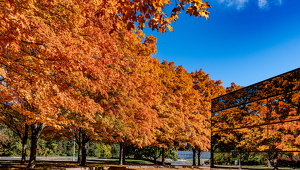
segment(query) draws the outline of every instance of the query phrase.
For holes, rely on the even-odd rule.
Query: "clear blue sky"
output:
[[[209,11],[210,15],[209,19],[192,17],[184,13],[180,14],[177,21],[173,26],[174,32],[168,32],[162,35],[154,31],[148,29],[144,30],[147,35],[152,34],[158,38],[157,48],[158,52],[154,57],[161,61],[165,60],[169,62],[173,61],[177,65],[181,65],[190,72],[201,69],[210,75],[211,79],[216,80],[222,80],[223,86],[228,87],[233,82],[239,85],[247,86],[263,80],[300,67],[300,0],[210,0],[209,3],[212,7]]]

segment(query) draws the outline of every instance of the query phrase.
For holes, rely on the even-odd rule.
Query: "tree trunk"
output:
[[[31,129],[32,133],[31,140],[31,147],[30,158],[29,163],[27,167],[30,168],[35,168],[37,152],[38,142],[39,136],[40,138],[41,133],[45,127],[46,126],[42,124],[38,125],[40,123],[33,123],[35,124],[31,124]]]
[[[124,146],[123,142],[120,142],[120,154],[119,161],[119,165],[123,165],[123,159],[124,153],[123,155],[124,149],[123,145]]]
[[[38,138],[34,135],[32,135],[31,144],[30,160],[29,161],[28,168],[35,168],[36,158],[37,150],[38,142]]]
[[[85,133],[86,132],[82,132],[82,158],[80,166],[86,166],[87,149],[87,144],[90,139],[89,138]]]
[[[210,156],[210,167],[211,169],[214,168],[214,152],[213,147],[211,147]]]
[[[193,149],[193,166],[196,166],[196,149],[193,148],[192,151]]]
[[[82,143],[82,157],[80,166],[86,166],[86,162],[87,152],[87,141],[86,143]]]
[[[271,168],[272,167],[271,162],[271,155],[269,151],[268,156],[268,168]]]
[[[278,170],[278,162],[277,157],[278,159],[278,153],[276,151],[274,161],[274,170]],[[292,158],[291,159],[292,161]]]
[[[198,166],[202,165],[200,164],[201,150],[202,149],[198,148]]]
[[[241,169],[241,153],[239,151],[239,169]]]
[[[273,167],[271,166],[271,162],[268,158],[268,168],[269,168]]]
[[[25,165],[26,161],[26,153],[27,145],[28,135],[29,125],[27,124],[25,124],[25,133],[22,139],[22,154],[21,161],[21,165]]]
[[[79,148],[78,149],[78,158],[77,163],[81,163],[82,153],[82,132],[80,127],[78,134],[77,139],[76,137],[76,141],[77,143]]]
[[[123,142],[123,164],[126,164],[125,157],[126,159],[126,146]]]
[[[77,143],[79,147],[78,150],[78,158],[77,163],[81,163],[82,158],[81,160],[82,156],[82,142],[81,141]]]
[[[163,146],[162,151],[162,165],[165,165],[165,148]]]

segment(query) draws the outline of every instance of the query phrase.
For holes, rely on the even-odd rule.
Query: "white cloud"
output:
[[[278,0],[279,4],[282,4],[282,0]]]
[[[268,2],[266,1],[268,0],[258,0],[258,5],[260,8],[264,8],[267,7]]]
[[[237,9],[239,9],[243,8],[245,3],[249,1],[247,0],[238,0],[236,1],[237,5]]]
[[[249,1],[247,0],[219,0],[219,3],[226,3],[227,6],[234,6],[238,9],[242,9],[243,8],[245,3]]]
[[[274,4],[281,5],[283,0],[219,0],[217,1],[221,4],[224,4],[229,7],[234,7],[239,10],[244,8],[245,7],[247,3],[252,4],[257,4],[260,9],[268,8],[269,4]]]

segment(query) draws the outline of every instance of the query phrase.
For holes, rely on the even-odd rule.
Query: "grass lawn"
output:
[[[155,163],[145,160],[138,160],[128,159],[127,158],[126,163],[131,164],[146,164],[151,165],[149,164],[153,164]]]
[[[274,169],[274,167],[270,168],[267,167],[267,165],[242,165],[242,168],[249,168],[247,167],[251,168],[255,169],[253,168],[258,169]],[[294,167],[280,167],[279,165],[278,169],[291,169]],[[215,165],[218,166],[232,166],[230,165]],[[298,167],[296,167],[294,168],[299,170],[300,168]],[[236,167],[238,165],[231,165]]]
[[[256,168],[267,168],[267,165],[243,165],[246,167],[250,167],[253,168],[251,167]],[[280,169],[291,169],[291,167],[277,167]],[[270,169],[274,169],[272,168],[274,167],[270,168]]]
[[[141,160],[129,159],[124,160],[126,161],[126,164],[145,164],[150,165],[155,163],[145,160]],[[119,159],[101,159],[102,162],[109,163],[114,163],[118,164],[119,163]]]
[[[37,161],[35,170],[36,169],[52,169],[69,168],[80,167],[78,163],[70,161],[63,161],[55,162],[55,160],[51,161],[50,160],[48,161]],[[8,170],[25,169],[28,163],[28,161],[26,161],[26,165],[20,165],[20,160],[0,160],[0,169],[3,170]],[[87,163],[87,166],[93,166],[97,167],[102,166],[109,166],[113,165],[114,166],[118,166],[118,159],[92,159],[96,157],[93,157],[91,160],[90,157]],[[149,165],[154,164],[150,161],[142,160],[126,159],[126,164],[129,165]]]
[[[64,168],[79,167],[78,164],[79,163],[71,162],[51,162],[37,161],[35,170],[36,169],[55,169]],[[20,165],[20,161],[14,160],[10,160],[8,161],[4,160],[0,160],[0,169],[3,170],[13,170],[22,169],[26,169],[26,167],[28,163],[28,160],[25,165]],[[93,165],[95,165],[94,163]]]

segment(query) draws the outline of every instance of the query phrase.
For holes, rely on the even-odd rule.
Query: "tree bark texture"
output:
[[[202,165],[200,164],[201,150],[202,149],[198,148],[198,166]]]
[[[82,157],[80,166],[86,166],[86,162],[87,150],[87,143],[83,143],[82,146]]]
[[[196,149],[195,148],[191,149],[193,150],[193,166],[196,166]]]
[[[126,157],[126,146],[123,142],[123,165],[126,164],[126,159],[125,161]]]
[[[163,146],[162,151],[162,165],[165,165],[165,148]]]
[[[241,153],[239,151],[239,169],[243,168],[241,166]]]
[[[26,153],[27,145],[28,135],[29,125],[27,124],[25,124],[25,131],[24,135],[22,139],[22,154],[21,161],[21,165],[25,165],[26,161]]]
[[[212,148],[211,149],[210,165],[210,168],[214,168],[214,152]]]
[[[119,165],[123,165],[123,160],[124,152],[123,154],[124,150],[124,143],[122,142],[120,142],[120,154],[119,161]]]
[[[80,166],[86,166],[87,149],[87,144],[90,139],[89,138],[83,130],[82,133],[82,157]]]
[[[29,163],[27,167],[30,168],[35,168],[36,164],[37,149],[38,145],[38,140],[41,134],[41,133],[45,127],[46,126],[40,123],[33,123],[35,124],[31,124],[31,129],[32,133],[31,140],[31,147],[30,158]]]
[[[274,170],[278,170],[278,153],[276,151],[274,161]],[[292,157],[291,158],[292,160]]]
[[[271,162],[271,153],[269,151],[268,155],[268,159],[267,164],[268,162],[268,168],[271,168],[272,167]]]
[[[82,132],[81,127],[78,132],[78,134],[77,136],[75,131],[75,138],[78,145],[78,156],[77,163],[81,163],[82,153]]]

